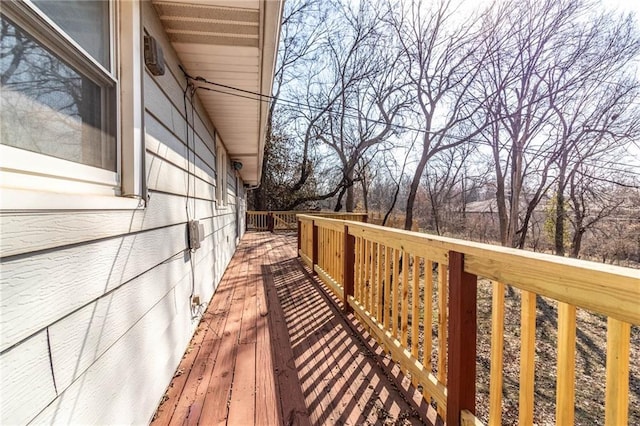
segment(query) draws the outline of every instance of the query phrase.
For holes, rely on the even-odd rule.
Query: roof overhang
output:
[[[176,0],[170,1],[152,0],[167,34],[181,62],[188,73],[219,84],[244,90],[244,93],[219,86],[209,86],[213,91],[198,90],[198,95],[231,159],[243,163],[240,174],[245,183],[256,185],[260,181],[269,104],[246,92],[270,95],[274,76],[283,4],[283,0]]]

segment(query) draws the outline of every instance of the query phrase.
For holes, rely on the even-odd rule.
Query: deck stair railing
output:
[[[367,213],[338,212],[316,211],[247,211],[246,218],[247,230],[258,231],[268,231],[273,232],[279,230],[297,230],[298,223],[296,216],[299,214],[313,215],[319,217],[327,217],[337,219],[358,221],[363,222],[367,221]]]
[[[536,296],[544,296],[558,302],[557,338],[556,424],[574,424],[575,400],[576,308],[607,316],[605,425],[628,424],[630,341],[630,326],[640,324],[640,274],[637,270],[388,228],[364,223],[298,214],[298,252],[303,261],[323,280],[342,302],[345,312],[352,312],[409,376],[415,385],[421,385],[425,400],[436,402],[438,411],[448,424],[481,425],[475,415],[477,311],[477,283],[479,277],[491,280],[492,289],[489,424],[500,425],[502,419],[505,282],[521,292],[519,402],[518,425],[531,425],[534,421],[534,379],[536,336]],[[425,330],[437,329],[437,344],[429,338],[420,339],[420,326]]]

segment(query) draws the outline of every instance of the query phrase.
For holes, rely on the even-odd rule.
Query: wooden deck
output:
[[[328,291],[297,258],[295,235],[248,233],[240,244],[159,408],[153,425],[218,424],[248,425],[311,424],[432,424],[436,418],[435,413],[411,386],[409,382],[351,317],[344,317]]]

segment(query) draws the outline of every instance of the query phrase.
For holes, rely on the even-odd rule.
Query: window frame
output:
[[[0,199],[0,210],[111,209],[133,209],[144,207],[146,192],[144,173],[144,120],[142,50],[142,22],[139,2],[120,2],[109,0],[109,70],[103,66],[30,1],[25,0],[20,2],[3,2],[2,14],[19,26],[40,44],[78,72],[101,86],[107,92],[106,86],[111,85],[115,91],[114,106],[109,106],[109,96],[104,96],[102,111],[104,122],[112,121],[114,127],[113,136],[116,146],[116,166],[114,171],[67,160],[11,146],[0,144],[0,185],[2,192]]]

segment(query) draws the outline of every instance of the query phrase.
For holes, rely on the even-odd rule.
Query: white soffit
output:
[[[199,76],[216,83],[266,95],[271,94],[282,11],[283,0],[187,0],[157,1],[153,0],[154,4],[164,28],[186,71],[194,77]],[[256,96],[217,86],[207,86],[217,91],[198,90],[198,94],[231,158],[243,162],[243,169],[239,172],[246,183],[254,185],[259,183],[260,178],[268,109],[268,103],[256,100]]]

